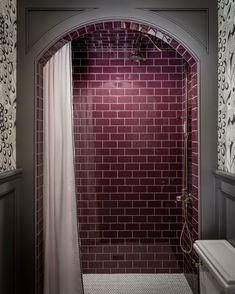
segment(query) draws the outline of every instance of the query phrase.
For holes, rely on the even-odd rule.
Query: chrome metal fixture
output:
[[[184,193],[184,194],[177,196],[176,197],[176,201],[181,202],[187,202],[192,200],[192,196],[191,193]]]
[[[156,44],[149,35],[150,34],[144,34],[144,36],[148,38],[148,39],[154,46],[157,50],[157,51],[161,52],[162,51]]]
[[[188,221],[188,203],[192,200],[192,196],[189,192],[188,181],[188,139],[189,135],[188,128],[188,73],[188,66],[189,65],[185,64],[184,73],[185,71],[185,95],[184,116],[184,154],[183,159],[184,157],[183,164],[183,184],[182,182],[183,187],[182,192],[183,194],[176,197],[176,201],[181,201],[182,203],[183,217],[183,225],[182,230],[180,236],[180,245],[182,250],[185,254],[189,254],[191,253],[193,249],[193,245],[192,234],[190,231]],[[183,237],[184,233],[185,233],[189,241],[189,244],[187,249],[183,241]]]
[[[142,62],[140,61],[145,61],[146,59],[142,53],[138,50],[137,50],[131,54],[130,59],[131,60],[137,63]]]

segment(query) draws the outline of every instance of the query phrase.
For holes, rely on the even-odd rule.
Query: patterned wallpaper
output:
[[[218,79],[219,95],[218,126],[218,161],[219,169],[228,172],[235,173],[235,4],[233,0],[218,0],[219,18],[219,75]],[[2,172],[16,168],[16,159],[15,140],[16,134],[15,130],[16,112],[16,0],[1,0],[0,3],[0,134],[1,138],[0,143],[0,172]]]
[[[234,0],[218,0],[219,18],[219,71],[218,82],[219,94],[218,127],[218,161],[219,169],[226,172],[235,173],[235,4]]]
[[[9,171],[7,170],[15,169],[16,165],[16,159],[15,140],[16,134],[15,130],[16,110],[16,0],[1,0],[0,3],[0,138],[0,172]]]

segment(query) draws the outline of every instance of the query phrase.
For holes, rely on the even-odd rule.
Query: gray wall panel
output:
[[[19,171],[5,173],[7,174],[2,173],[0,177],[0,262],[0,293],[14,294],[18,293],[18,288],[19,282],[18,278],[19,272],[19,199]]]
[[[26,41],[27,41],[26,47],[28,51],[44,34],[55,26],[72,16],[73,16],[82,12],[84,10],[78,9],[64,10],[50,10],[41,8],[39,9],[30,9],[28,10],[26,15],[28,26],[27,37]],[[41,20],[43,15],[43,23]]]
[[[218,233],[218,237],[222,239],[227,239],[234,247],[235,245],[235,207],[235,176],[226,172],[218,171],[217,170],[216,174],[216,179],[217,189],[216,193],[217,205],[216,212],[217,210],[217,219]]]
[[[183,10],[173,10],[169,9],[167,10],[153,10],[155,13],[165,17],[174,22],[181,27],[190,34],[196,39],[197,39],[199,43],[207,49],[208,49],[208,42],[209,44],[208,35],[208,21],[209,23],[208,14],[208,10],[206,9],[199,9],[191,10],[187,9]],[[198,21],[200,18],[200,22]]]

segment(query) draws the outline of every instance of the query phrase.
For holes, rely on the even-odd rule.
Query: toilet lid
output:
[[[208,266],[212,273],[216,276],[223,286],[227,288],[235,286],[235,249],[228,241],[224,240],[199,240],[194,243],[194,247],[199,256],[204,263]]]

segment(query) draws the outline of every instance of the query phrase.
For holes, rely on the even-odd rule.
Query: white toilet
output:
[[[198,255],[202,263],[200,266],[200,294],[235,294],[235,249],[228,241],[224,240],[199,240],[194,243],[194,248]]]

